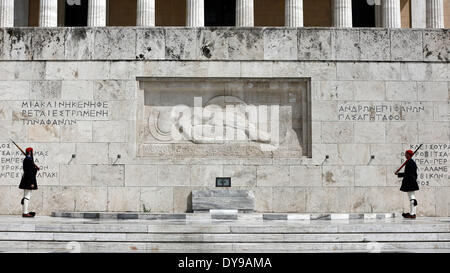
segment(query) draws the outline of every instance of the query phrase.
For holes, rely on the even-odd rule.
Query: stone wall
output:
[[[419,168],[421,189],[417,194],[420,215],[450,216],[450,180],[449,175],[450,135],[449,80],[450,36],[448,30],[419,30],[288,28],[63,28],[16,28],[0,30],[0,214],[19,214],[21,191],[17,188],[21,174],[21,157],[9,141],[11,137],[22,146],[35,148],[37,163],[43,168],[38,179],[39,190],[35,192],[30,205],[39,213],[48,215],[53,211],[140,211],[163,212],[184,212],[190,209],[190,194],[193,189],[214,188],[216,176],[231,176],[233,188],[254,190],[257,212],[398,212],[409,208],[406,194],[399,192],[400,182],[392,173],[402,164],[402,153],[420,143],[426,146],[416,158]],[[142,100],[140,81],[156,77],[247,78],[295,78],[307,80],[311,94],[311,135],[312,157],[240,157],[138,156],[137,149],[138,130],[137,117]]]

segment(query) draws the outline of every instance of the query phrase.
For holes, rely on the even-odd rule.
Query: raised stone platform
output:
[[[236,210],[211,210],[210,212],[196,213],[164,214],[128,212],[73,212],[53,212],[52,217],[74,218],[83,219],[109,219],[128,220],[132,219],[151,220],[210,220],[208,219],[241,220],[249,219],[256,220],[290,220],[294,221],[299,220],[345,220],[368,219],[382,219],[395,218],[395,213],[240,213]]]
[[[181,253],[199,252],[216,253],[277,252],[445,252],[450,253],[450,218],[418,218],[414,220],[397,218],[346,220],[256,221],[252,219],[245,219],[221,221],[201,220],[122,220],[72,219],[40,216],[33,219],[24,219],[18,216],[0,216],[0,252],[110,252],[174,252]]]

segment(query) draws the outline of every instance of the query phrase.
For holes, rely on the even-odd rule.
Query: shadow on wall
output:
[[[188,194],[187,199],[187,208],[186,213],[191,213],[193,212],[192,205],[192,191]]]

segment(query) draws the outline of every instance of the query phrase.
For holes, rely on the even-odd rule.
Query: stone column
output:
[[[382,0],[382,15],[383,27],[388,28],[401,28],[401,23],[400,4],[400,0]]]
[[[303,0],[285,0],[285,26],[288,27],[302,27],[304,26],[303,21]]]
[[[40,0],[40,7],[39,26],[42,27],[57,27],[58,11],[58,0]]]
[[[236,27],[253,27],[254,25],[254,1],[252,0],[236,0]]]
[[[186,26],[191,27],[203,27],[204,25],[204,0],[186,0],[187,7],[186,8]]]
[[[88,11],[88,26],[91,27],[102,27],[106,26],[106,0],[89,0]]]
[[[155,25],[155,0],[138,0],[137,5],[137,26],[144,27],[154,27]]]
[[[0,0],[0,27],[14,27],[14,0]]]
[[[444,28],[444,9],[443,0],[427,0],[426,3],[426,27],[429,28]]]
[[[334,0],[333,7],[333,26],[336,27],[348,28],[352,27],[352,0]]]

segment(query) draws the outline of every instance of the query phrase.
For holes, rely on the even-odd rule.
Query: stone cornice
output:
[[[141,60],[240,61],[350,61],[391,62],[450,62],[450,31],[446,29],[395,29],[373,28],[307,28],[265,27],[244,28],[222,27],[189,28],[183,27],[167,27],[145,28],[134,27],[72,28],[0,28],[0,61],[39,60],[45,61],[50,60],[124,60],[128,61]]]

